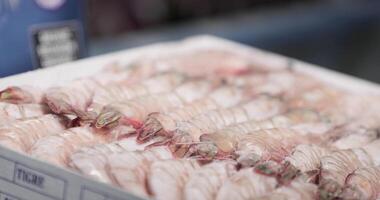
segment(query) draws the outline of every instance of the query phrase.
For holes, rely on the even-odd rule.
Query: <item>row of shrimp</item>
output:
[[[375,104],[380,98],[375,95],[359,96],[341,88],[335,88],[304,74],[287,69],[265,69],[252,62],[250,58],[228,51],[202,50],[196,52],[167,56],[140,58],[133,62],[126,68],[120,65],[110,65],[99,73],[48,88],[40,88],[29,86],[13,86],[0,91],[0,145],[49,163],[76,171],[95,180],[120,187],[140,197],[159,199],[356,199],[375,199],[380,197],[380,158],[375,153],[380,150],[380,111]]]

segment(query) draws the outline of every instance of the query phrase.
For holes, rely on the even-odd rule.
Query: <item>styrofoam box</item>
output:
[[[151,45],[147,46],[118,52],[65,64],[46,69],[29,72],[5,78],[0,80],[0,89],[14,85],[33,85],[45,88],[54,85],[63,85],[73,79],[94,74],[110,63],[115,62],[126,64],[142,55],[169,55],[202,49],[224,49],[243,54],[249,57],[255,65],[270,68],[290,68],[313,76],[328,84],[351,91],[359,95],[380,94],[380,88],[377,84],[362,80],[325,69],[290,58],[267,52],[211,36],[195,36],[179,42],[170,42]],[[13,200],[129,200],[134,200],[139,198],[117,188],[91,180],[77,173],[45,163],[2,147],[0,147],[0,200],[6,199]]]

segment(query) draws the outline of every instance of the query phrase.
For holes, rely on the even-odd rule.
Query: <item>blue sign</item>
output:
[[[47,67],[74,60],[85,56],[85,43],[83,26],[83,1],[79,0],[0,0],[0,77],[27,71],[42,67]]]

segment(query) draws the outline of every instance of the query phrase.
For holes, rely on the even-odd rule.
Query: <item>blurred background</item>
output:
[[[162,41],[175,40],[198,34],[211,34],[302,60],[380,83],[380,0],[233,0],[109,0],[105,1],[97,0],[83,0],[79,17],[84,27],[86,45],[79,57],[92,56]]]

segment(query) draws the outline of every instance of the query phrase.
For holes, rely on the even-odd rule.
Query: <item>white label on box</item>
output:
[[[47,175],[19,164],[17,164],[15,170],[14,180],[18,185],[26,187],[32,190],[51,197],[58,199],[63,199],[64,197],[65,181],[61,180],[58,178]]]
[[[102,195],[86,189],[85,188],[82,192],[82,195],[81,200],[105,200],[105,197]]]
[[[15,167],[15,163],[7,159],[0,157],[0,177],[10,181],[14,180],[13,179],[14,171]]]

